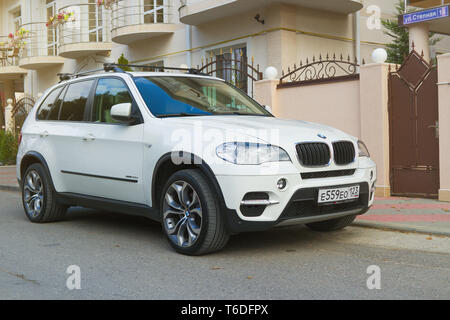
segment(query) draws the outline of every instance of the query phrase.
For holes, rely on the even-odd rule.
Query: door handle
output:
[[[48,131],[44,131],[40,133],[40,137],[43,138],[45,138],[49,136],[49,135]]]
[[[95,136],[91,135],[93,134],[89,134],[85,136],[82,138],[82,139],[87,142],[92,141],[96,140],[95,139]]]
[[[427,127],[430,128],[434,128],[435,130],[435,136],[438,140],[439,136],[439,122],[440,121],[436,120],[435,125],[431,125]]]

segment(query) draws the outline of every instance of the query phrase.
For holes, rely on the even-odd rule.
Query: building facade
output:
[[[71,73],[100,67],[105,62],[116,62],[122,54],[130,63],[157,66],[179,66],[198,67],[212,59],[217,60],[216,75],[231,81],[238,76],[227,65],[247,62],[262,71],[270,65],[280,70],[314,57],[336,54],[360,61],[369,61],[371,51],[391,41],[385,34],[379,22],[380,18],[397,19],[393,0],[367,0],[363,1],[343,0],[111,0],[76,0],[1,0],[0,5],[0,94],[2,107],[8,98],[16,98],[17,93],[23,93],[35,97],[58,81],[57,73],[67,72]],[[442,39],[433,49],[432,54],[450,52],[450,36],[440,35]],[[238,85],[252,92],[251,84],[245,81]],[[15,42],[11,49],[11,41]]]

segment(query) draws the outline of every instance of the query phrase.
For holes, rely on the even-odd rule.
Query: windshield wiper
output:
[[[158,115],[157,118],[161,118],[178,117],[186,117],[203,116],[207,116],[210,114],[197,114],[179,113],[176,113],[172,114],[168,114]]]
[[[268,116],[270,115],[260,114],[245,113],[241,112],[224,112],[226,113],[221,113],[216,115],[237,115],[254,116]]]

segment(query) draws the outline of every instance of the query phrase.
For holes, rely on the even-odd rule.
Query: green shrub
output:
[[[16,160],[16,157],[18,149],[18,142],[16,137],[14,134],[0,130],[0,163],[7,164],[15,164]]]
[[[123,53],[122,54],[119,58],[117,63],[123,65],[128,65],[129,63],[128,59],[126,59]],[[132,72],[130,71],[134,71],[129,67],[121,67],[122,70]]]

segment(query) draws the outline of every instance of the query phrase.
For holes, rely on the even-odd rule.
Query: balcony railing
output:
[[[99,51],[107,51],[105,44],[111,43],[111,15],[110,10],[105,9],[102,5],[98,6],[95,2],[74,4],[60,8],[57,12],[62,13],[74,13],[70,20],[57,25],[58,35],[59,54],[71,58],[82,55],[83,51],[88,52],[98,51],[100,45],[104,50]],[[80,46],[77,44],[89,44],[89,46]],[[70,48],[62,48],[66,46]]]
[[[0,36],[0,67],[16,66],[18,65],[20,50],[19,48],[15,48],[10,46],[10,40],[8,36]]]
[[[27,39],[21,54],[21,58],[37,57],[44,56],[57,56],[57,30],[54,28],[46,28],[46,22],[35,22],[31,23],[27,23],[20,26],[29,32]]]
[[[27,70],[18,67],[19,63],[19,59],[21,48],[15,45],[12,45],[8,36],[0,36],[0,80],[17,80],[27,74]]]
[[[120,0],[112,5],[112,41],[123,44],[129,44],[136,41],[166,34],[170,34],[174,32],[176,28],[169,4],[169,0]]]
[[[151,24],[174,23],[170,12],[170,7],[167,0],[121,0],[112,6],[112,29],[129,26],[144,24]]]
[[[181,22],[186,24],[195,25],[199,25],[220,19],[231,17],[242,13],[244,11],[255,10],[257,11],[264,7],[274,4],[281,3],[285,3],[302,7],[329,12],[333,12],[343,14],[348,14],[356,12],[363,8],[361,0],[275,0],[217,0],[213,1],[209,0],[179,0],[179,7],[178,9]]]

